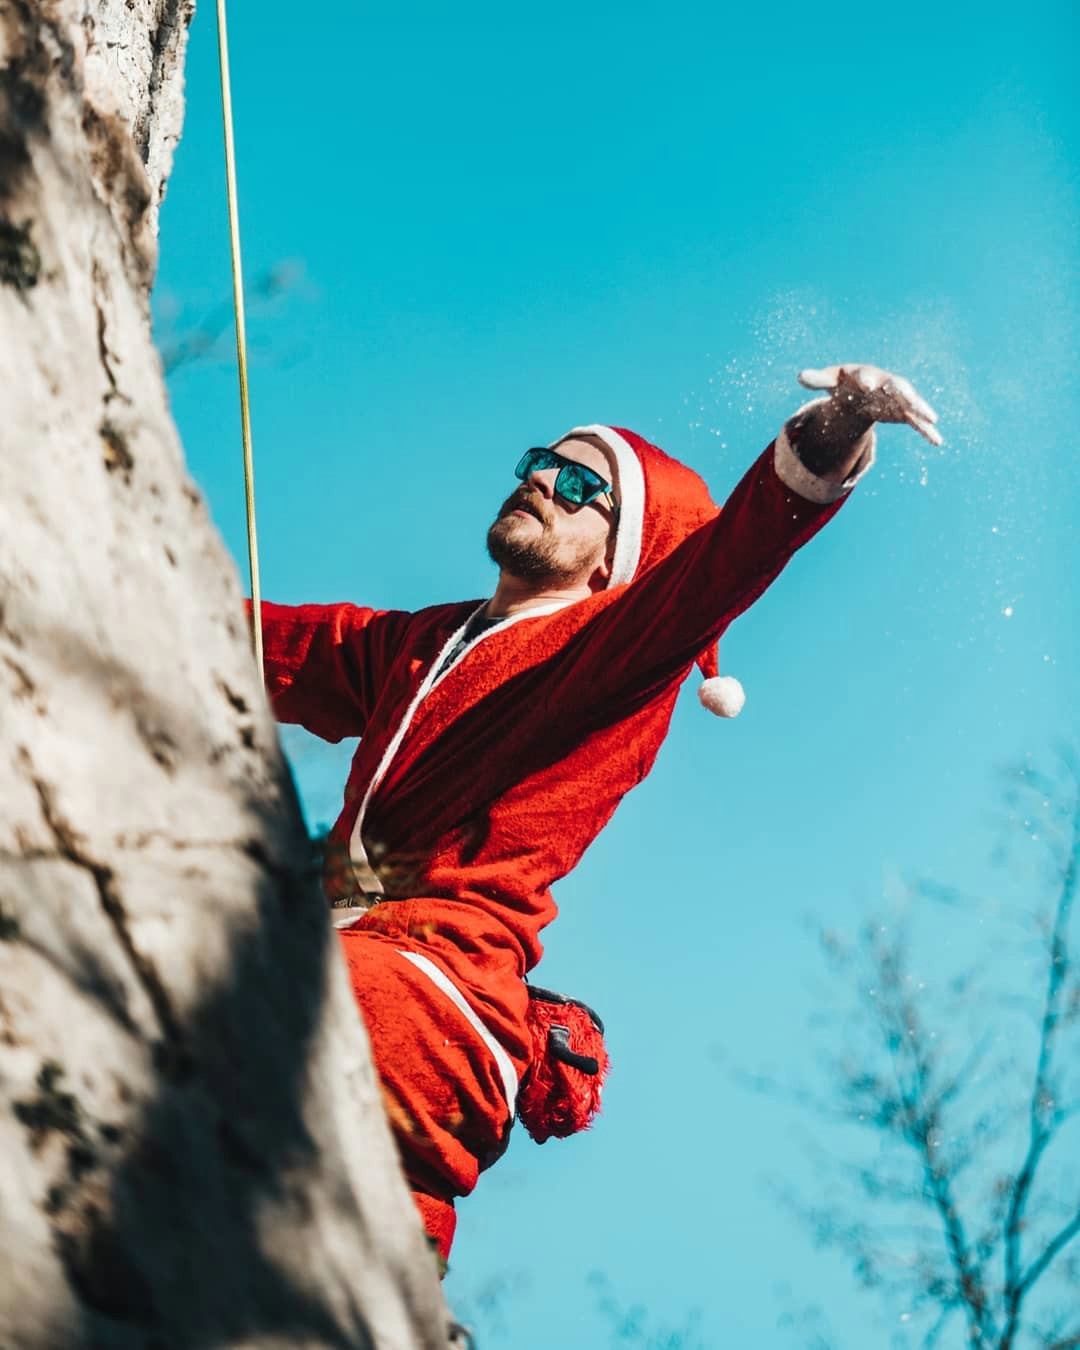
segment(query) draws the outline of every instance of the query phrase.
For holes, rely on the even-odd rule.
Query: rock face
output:
[[[5,0],[0,15],[0,1339],[2,1347],[444,1346],[446,1314],[433,1264],[397,1168],[363,1034],[308,862],[304,830],[248,644],[237,577],[184,466],[149,328],[148,299],[156,258],[157,215],[182,119],[182,65],[191,0]]]

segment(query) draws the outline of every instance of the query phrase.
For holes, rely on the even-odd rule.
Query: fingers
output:
[[[916,430],[932,445],[940,447],[943,443],[943,438],[931,421],[921,418],[913,413],[904,418],[905,422]]]
[[[880,422],[906,423],[911,426],[930,443],[936,446],[943,444],[943,438],[936,428],[937,414],[927,401],[922,398],[908,379],[867,363],[847,363],[816,369],[804,369],[798,373],[798,380],[804,387],[828,391],[836,397],[840,397],[866,415]]]
[[[891,376],[881,391],[887,395],[889,408],[881,420],[902,421],[911,426],[931,444],[937,446],[943,445],[943,438],[936,428],[937,414],[904,377]]]
[[[797,377],[800,384],[807,388],[833,390],[836,386],[841,366],[831,366],[821,369],[806,369],[799,372]]]
[[[936,412],[917,392],[908,380],[903,377],[891,376],[891,380],[897,393],[911,411],[923,421],[933,424],[938,420]]]
[[[845,363],[818,369],[807,369],[798,373],[798,381],[808,388],[835,390],[845,386],[856,391],[870,392],[876,390],[890,377],[888,372],[867,363]]]

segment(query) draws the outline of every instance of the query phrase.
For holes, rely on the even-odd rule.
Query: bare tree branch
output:
[[[905,1328],[925,1350],[943,1345],[958,1316],[966,1321],[965,1343],[979,1350],[1018,1350],[1021,1342],[1057,1350],[1080,1347],[1080,1331],[1053,1310],[1057,1291],[1080,1280],[1080,1210],[1070,1188],[1048,1172],[1054,1149],[1080,1108],[1075,1072],[1080,985],[1070,953],[1080,858],[1080,761],[1068,750],[1049,769],[1027,763],[1009,775],[1006,801],[1025,852],[1017,859],[1026,899],[983,903],[957,886],[915,882],[908,894],[960,914],[989,918],[1023,944],[1023,969],[1033,967],[1040,987],[1033,997],[992,986],[1003,952],[928,990],[911,969],[909,911],[901,910],[896,923],[867,922],[854,942],[832,932],[821,934],[821,947],[834,975],[829,990],[849,989],[855,1006],[815,1017],[817,1029],[844,1037],[847,1047],[820,1057],[828,1088],[786,1088],[760,1076],[743,1081],[814,1111],[820,1120],[855,1125],[886,1148],[863,1159],[846,1145],[831,1156],[817,1147],[819,1169],[858,1197],[856,1211],[835,1200],[824,1206],[788,1201],[811,1227],[818,1241],[847,1253],[857,1282],[891,1303],[903,1298]],[[1029,1014],[1034,1028],[1030,1061],[1003,1047],[1002,1021]],[[1051,903],[1044,907],[1035,897],[1049,889]]]
[[[1024,1298],[1034,1282],[1021,1276],[1021,1246],[1024,1214],[1038,1166],[1059,1122],[1052,1082],[1053,1053],[1061,1014],[1061,1005],[1069,974],[1068,927],[1076,891],[1078,846],[1080,842],[1080,792],[1074,802],[1070,851],[1062,873],[1049,947],[1047,981],[1036,1068],[1030,1097],[1028,1150],[1015,1181],[1005,1224],[1005,1285],[1006,1319],[1000,1350],[1008,1350],[1013,1344]],[[1061,1247],[1052,1245],[1029,1269],[1042,1273]],[[1053,1242],[1064,1236],[1063,1247],[1077,1231],[1070,1223]]]
[[[177,335],[164,335],[159,343],[163,372],[169,377],[182,367],[202,360],[214,352],[223,336],[232,329],[234,319],[231,299],[217,304],[206,313],[199,322]],[[248,301],[253,309],[260,304],[266,304],[293,290],[301,273],[300,265],[289,260],[275,264],[257,276],[246,289]]]
[[[1080,1232],[1080,1209],[1071,1220],[1051,1239],[1042,1253],[1031,1265],[1020,1281],[1021,1286],[1024,1292],[1033,1287],[1055,1258]]]

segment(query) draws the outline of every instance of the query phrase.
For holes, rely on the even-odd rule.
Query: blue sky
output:
[[[804,1143],[817,1122],[733,1084],[731,1066],[795,1077],[814,1070],[822,992],[811,921],[848,931],[909,871],[991,886],[993,770],[1076,732],[1077,576],[1077,207],[1076,10],[1067,4],[885,7],[547,6],[541,11],[331,3],[303,13],[272,0],[230,15],[245,266],[249,282],[287,260],[291,284],[248,316],[264,594],[279,601],[339,600],[406,607],[491,593],[483,536],[521,448],[586,420],[629,425],[695,465],[721,498],[802,398],[795,371],[840,360],[867,359],[907,374],[940,411],[942,450],[892,427],[881,435],[879,465],[834,523],[724,639],[721,664],[747,687],[747,709],[734,724],[711,719],[686,695],[656,769],[565,883],[539,977],[602,1010],[614,1061],[604,1116],[590,1135],[537,1148],[523,1135],[461,1210],[449,1296],[471,1310],[486,1346],[654,1344],[695,1315],[693,1345],[778,1348],[801,1344],[784,1312],[820,1303],[842,1346],[887,1345],[897,1313],[856,1292],[842,1257],[818,1251],[769,1186],[783,1180],[811,1199],[820,1178]],[[204,4],[192,28],[186,129],[164,210],[156,314],[161,335],[184,331],[230,294],[213,13]],[[235,556],[246,567],[235,376],[228,336],[208,358],[175,371],[170,392],[190,465]],[[337,813],[344,753],[291,732],[286,736],[312,824]],[[965,926],[921,913],[928,969],[943,974],[974,949]],[[600,1271],[620,1306],[644,1305],[648,1321],[618,1343],[591,1272]],[[1002,947],[1001,981],[1017,973]]]

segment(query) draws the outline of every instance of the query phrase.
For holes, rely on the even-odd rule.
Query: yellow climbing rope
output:
[[[236,180],[231,93],[229,71],[225,0],[217,0],[217,22],[224,133],[227,192],[242,434],[248,551],[252,607],[253,644],[256,662],[261,675],[263,664],[261,605],[255,508],[253,458],[252,451],[243,286]]]

